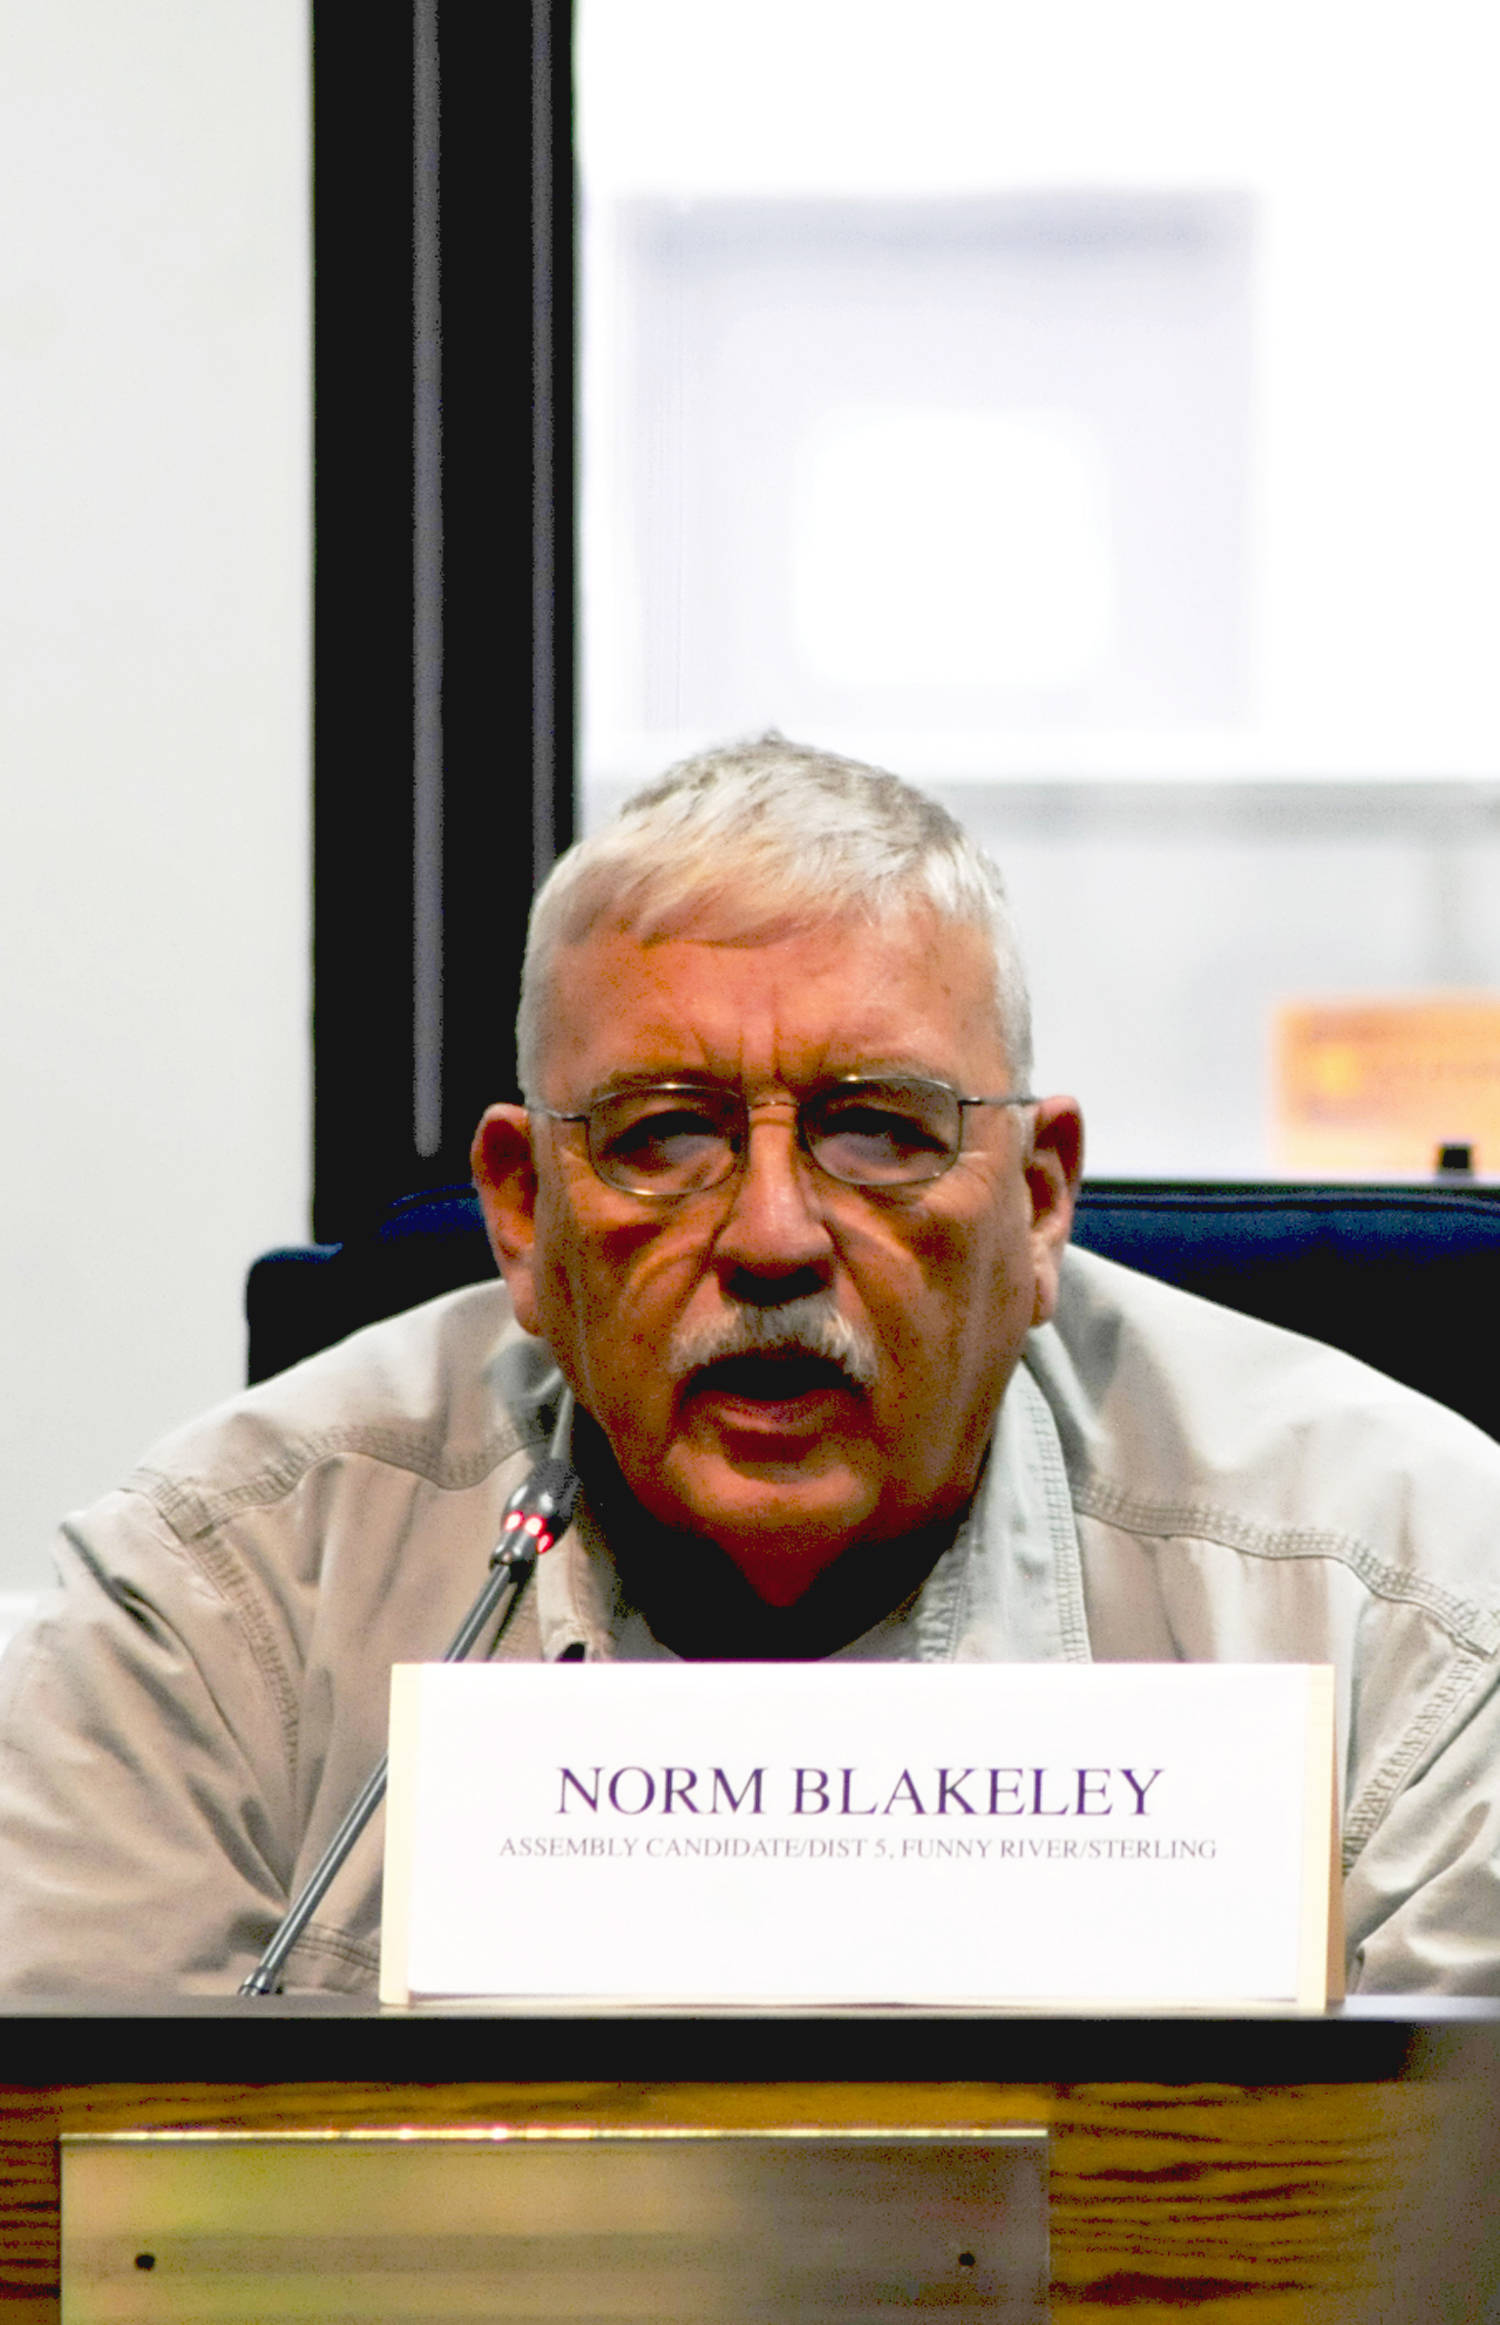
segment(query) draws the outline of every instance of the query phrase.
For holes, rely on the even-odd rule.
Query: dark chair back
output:
[[[1189,1291],[1334,1344],[1459,1411],[1500,1438],[1500,1368],[1483,1337],[1483,1320],[1500,1312],[1500,1190],[1440,1187],[1183,1184],[1095,1181],[1081,1192],[1075,1242]],[[370,1233],[347,1242],[272,1251],[253,1264],[247,1286],[250,1380],[260,1380],[362,1326],[461,1285],[492,1278],[494,1268],[472,1190],[454,1185],[416,1193],[396,1204]]]

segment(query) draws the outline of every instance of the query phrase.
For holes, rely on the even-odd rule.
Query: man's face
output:
[[[891,1538],[960,1510],[974,1488],[1000,1397],[1030,1328],[1050,1315],[1077,1161],[1078,1117],[1068,1100],[1042,1103],[1033,1155],[1027,1113],[989,1106],[964,1110],[964,1149],[940,1178],[878,1191],[828,1179],[798,1146],[792,1100],[840,1076],[898,1072],[945,1082],[962,1095],[1006,1093],[1013,1085],[995,1025],[991,963],[980,935],[921,914],[879,929],[853,922],[757,945],[680,936],[644,944],[621,927],[601,924],[557,958],[540,1095],[565,1114],[629,1083],[708,1080],[744,1091],[751,1109],[747,1154],[728,1182],[666,1201],[627,1193],[596,1176],[582,1127],[500,1106],[486,1116],[474,1148],[481,1198],[521,1324],[549,1341],[580,1402],[604,1428],[630,1489],[663,1523],[717,1541],[770,1603],[788,1605],[853,1542]],[[809,1298],[864,1350],[865,1381],[827,1364],[766,1358],[684,1364],[683,1352],[742,1316],[771,1314]]]

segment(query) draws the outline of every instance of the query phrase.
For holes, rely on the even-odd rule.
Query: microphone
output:
[[[508,1499],[484,1586],[440,1660],[465,1661],[497,1610],[505,1607],[492,1645],[498,1645],[518,1608],[539,1556],[552,1547],[568,1528],[580,1484],[565,1455],[574,1403],[571,1391],[564,1389],[549,1450]],[[389,1756],[382,1756],[253,1970],[237,1989],[243,1998],[278,1993],[284,1964],[386,1792]]]

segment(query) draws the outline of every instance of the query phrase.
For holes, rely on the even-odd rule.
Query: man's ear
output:
[[[534,1256],[537,1188],[529,1115],[523,1107],[496,1103],[481,1118],[471,1149],[471,1167],[490,1243],[511,1295],[517,1320],[529,1333],[537,1331]]]
[[[1048,1097],[1037,1103],[1031,1153],[1024,1170],[1032,1209],[1032,1243],[1035,1283],[1033,1326],[1048,1321],[1055,1307],[1061,1259],[1070,1231],[1083,1154],[1083,1122],[1077,1101],[1069,1097]]]

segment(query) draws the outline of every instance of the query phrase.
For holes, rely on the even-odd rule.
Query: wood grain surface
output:
[[[1081,2322],[1127,2310],[1144,2324],[1173,2315],[1260,2325],[1396,2318],[1393,2256],[1435,2236],[1429,2160],[1453,2086],[1421,2080],[1257,2088],[1206,2084],[778,2083],[482,2083],[400,2087],[345,2082],[265,2085],[81,2083],[38,2090],[0,2090],[0,2300],[8,2325],[51,2325],[58,2317],[58,2134],[161,2126],[255,2129],[437,2124],[743,2128],[1046,2125],[1052,2136],[1051,2227],[1054,2313]]]

